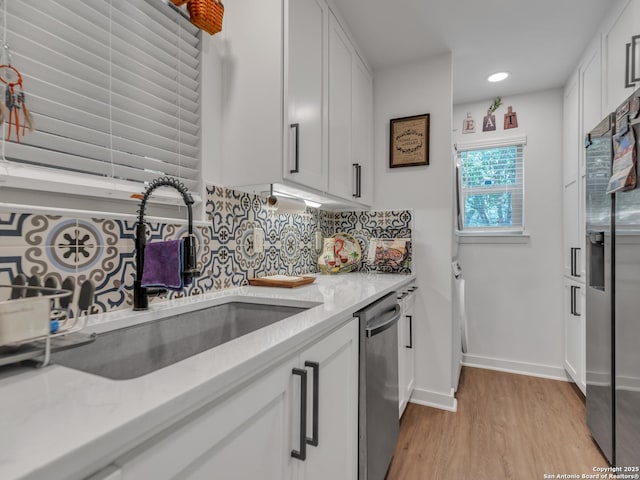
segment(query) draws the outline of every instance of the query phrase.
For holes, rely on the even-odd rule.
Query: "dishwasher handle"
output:
[[[366,337],[372,337],[381,333],[390,328],[397,322],[401,315],[401,308],[399,304],[395,304],[393,309],[388,311],[392,313],[389,319],[379,324],[365,329]]]

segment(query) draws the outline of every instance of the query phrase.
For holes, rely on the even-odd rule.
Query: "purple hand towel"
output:
[[[183,288],[182,275],[183,251],[183,240],[172,240],[170,241],[154,242],[146,245],[145,250],[142,280],[141,281],[143,287],[150,287],[165,288],[173,290],[180,290]]]

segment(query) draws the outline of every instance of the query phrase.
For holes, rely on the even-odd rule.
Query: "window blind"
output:
[[[180,178],[190,190],[198,190],[200,174],[200,37],[199,30],[172,8],[160,0],[3,0],[4,43],[10,46],[11,63],[22,73],[27,106],[34,116],[35,132],[25,134],[17,144],[14,136],[3,145],[5,160],[138,183],[146,182],[165,174]]]
[[[524,227],[524,175],[523,144],[499,145],[484,148],[460,149],[457,154],[459,168],[460,194],[459,206],[463,230],[489,230],[522,231]]]

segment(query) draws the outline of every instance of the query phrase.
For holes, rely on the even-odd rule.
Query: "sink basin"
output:
[[[150,322],[100,334],[94,343],[53,354],[52,363],[116,380],[132,379],[152,372],[272,324],[303,311],[308,308],[237,302],[232,302],[177,315]]]

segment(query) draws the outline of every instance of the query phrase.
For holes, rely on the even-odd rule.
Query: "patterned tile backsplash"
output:
[[[378,267],[368,257],[370,243],[372,239],[390,239],[397,238],[412,240],[413,216],[412,211],[403,210],[401,211],[366,211],[330,213],[333,233],[341,232],[349,234],[358,240],[362,251],[363,259],[360,265],[359,271],[392,271],[396,273],[411,273],[411,251],[409,247],[409,256],[408,267],[392,269],[384,267]]]
[[[321,231],[323,238],[338,232],[349,233],[359,240],[364,258],[371,238],[411,237],[413,212],[401,211],[330,212],[308,209],[302,213],[278,214],[269,210],[264,199],[253,195],[221,187],[209,186],[205,207],[208,225],[197,225],[194,232],[198,240],[198,258],[201,275],[183,292],[172,292],[167,295],[172,298],[245,285],[249,278],[270,274],[296,275],[317,272],[316,232]],[[10,284],[17,275],[54,277],[59,285],[67,277],[73,278],[77,287],[89,278],[95,283],[96,291],[92,312],[100,312],[132,307],[132,287],[135,271],[134,221],[114,218],[75,218],[27,213],[0,213],[0,284]],[[186,225],[152,222],[147,224],[147,242],[181,238],[186,232]],[[261,227],[265,233],[264,252],[255,253],[252,234],[255,227]],[[360,270],[371,270],[372,266],[364,260]]]

